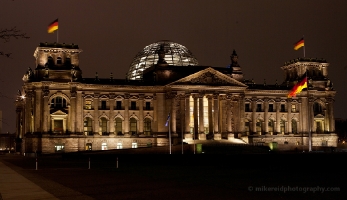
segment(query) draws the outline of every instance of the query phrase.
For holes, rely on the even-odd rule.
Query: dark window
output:
[[[107,106],[106,108],[106,101],[102,100],[104,101],[101,101],[101,110],[106,110]]]
[[[321,105],[318,103],[314,103],[313,110],[314,108],[314,114],[315,116],[319,114],[323,114],[323,110]]]
[[[256,110],[257,112],[261,112],[262,111],[261,107],[262,105],[261,104],[257,104],[257,109]]]
[[[297,124],[296,120],[292,119],[292,132],[293,134],[297,134]]]
[[[108,130],[107,123],[107,119],[105,118],[101,118],[99,122],[99,129],[100,129],[99,131],[103,134],[101,135],[106,135],[108,134],[107,130],[108,132],[107,128]]]
[[[285,105],[283,104],[281,104],[281,112],[285,112]]]
[[[122,119],[120,118],[116,118],[115,123],[115,131],[117,135],[122,135]]]
[[[271,112],[274,112],[274,105],[273,104],[269,104],[269,110],[267,111]]]
[[[61,57],[57,57],[57,64],[62,64],[62,58]]]
[[[137,134],[137,120],[135,118],[131,118],[130,121],[130,134],[134,135]]]
[[[150,110],[150,102],[146,102],[145,106],[145,110]]]
[[[151,120],[147,118],[144,120],[144,134],[146,135],[150,135],[151,133]]]
[[[131,110],[136,110],[136,102],[135,101],[131,101]]]
[[[250,112],[250,104],[246,103],[248,104],[245,104],[245,112]]]
[[[116,101],[116,110],[121,110],[122,102],[120,101]]]
[[[49,66],[53,66],[54,64],[54,62],[53,57],[49,56],[48,59],[48,64]]]

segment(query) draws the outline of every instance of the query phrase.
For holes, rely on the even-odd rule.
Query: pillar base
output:
[[[184,139],[187,140],[192,140],[193,139],[193,135],[189,133],[185,133],[187,134],[184,134]]]
[[[200,139],[198,140],[206,140],[206,134],[204,133],[200,133],[198,138]]]
[[[214,140],[221,140],[222,138],[220,133],[215,133],[214,136]]]
[[[228,140],[233,140],[235,137],[234,133],[228,133],[227,138],[228,136]]]

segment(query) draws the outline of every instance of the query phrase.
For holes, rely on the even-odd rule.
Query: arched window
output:
[[[57,64],[62,64],[62,58],[61,57],[57,57]]]
[[[148,118],[147,117],[144,121],[144,134],[146,135],[150,135],[151,133],[151,120]]]
[[[314,117],[315,116],[319,114],[322,114],[323,116],[323,111],[322,107],[319,103],[315,102],[313,106],[314,113]]]
[[[285,122],[286,121],[282,120],[280,122],[280,133],[283,134],[285,133]]]
[[[107,123],[107,119],[103,117],[101,119],[100,117],[99,124],[99,132],[103,133],[101,134],[104,135],[108,135]]]
[[[137,134],[137,120],[135,118],[131,118],[130,121],[130,134],[134,135]]]
[[[120,118],[116,118],[115,121],[115,131],[116,135],[122,135],[122,119]]]
[[[292,132],[293,134],[297,134],[297,121],[294,119],[292,119]]]
[[[268,122],[268,130],[269,134],[273,135],[274,129],[274,121],[271,119],[269,119]]]
[[[51,108],[65,108],[67,107],[66,100],[62,97],[59,96],[54,98],[51,100]]]
[[[262,122],[259,120],[257,120],[256,125],[256,130],[257,134],[261,135],[262,129]]]
[[[54,62],[53,57],[49,56],[48,57],[48,64],[49,66],[53,66],[54,64]]]
[[[84,134],[87,135],[93,135],[92,124],[92,119],[90,117],[86,117],[84,120]]]

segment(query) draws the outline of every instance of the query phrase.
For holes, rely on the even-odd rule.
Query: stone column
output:
[[[334,99],[332,98],[327,98],[327,104],[328,102],[327,106],[328,112],[327,116],[328,114],[329,126],[329,133],[334,133],[335,131],[335,127],[334,112],[334,105],[333,107]]]
[[[309,97],[309,111],[308,115],[309,115],[308,119],[310,120],[310,129],[311,133],[314,131],[316,131],[315,126],[316,128],[314,121],[315,123],[314,118],[314,113],[313,109],[314,99],[313,97]]]
[[[292,104],[292,99],[288,99],[287,102],[287,109],[288,107],[287,112],[287,116],[288,128],[286,125],[287,130],[286,134],[288,134],[292,133],[292,129],[291,116],[291,108],[292,110],[291,106]]]
[[[212,100],[213,96],[211,95],[209,95],[207,96],[208,100],[208,118],[209,130],[208,134],[211,135],[213,135],[213,114],[212,110],[213,110],[212,104]]]
[[[25,105],[25,125],[24,123],[25,132],[23,133],[31,133],[33,132],[32,127],[32,116],[33,112],[32,103],[33,93],[32,91],[28,91],[26,92]]]
[[[78,134],[82,135],[84,130],[84,117],[83,108],[84,110],[83,104],[84,104],[82,95],[82,91],[76,91],[77,95],[76,100],[76,111],[75,118],[76,120],[75,125],[76,123],[76,127],[75,129]]]
[[[130,96],[129,93],[125,93],[124,96],[124,134],[128,135],[129,133],[129,124],[130,126],[129,121],[129,100]]]
[[[158,117],[157,111],[158,107],[157,109],[157,97],[155,93],[153,95],[153,122],[152,129],[153,127],[153,132],[156,133],[158,132],[158,120],[157,115]]]
[[[35,98],[34,103],[35,101],[34,108],[34,132],[41,133],[42,129],[42,121],[41,117],[42,115],[41,111],[42,101],[41,103],[42,95],[42,90],[38,88],[36,88],[35,93]]]
[[[257,124],[256,117],[256,100],[257,100],[254,96],[252,99],[252,106],[251,104],[252,112],[252,129],[251,131],[254,135],[256,132],[256,122]]]
[[[177,100],[178,96],[176,95],[172,95],[171,98],[172,103],[171,106],[171,119],[170,117],[171,123],[171,134],[176,134],[177,130],[176,130],[177,128],[176,123],[177,125],[176,121],[177,115],[177,104],[178,98]]]
[[[239,128],[240,132],[245,133],[245,119],[244,121],[245,117],[245,95],[243,94],[241,94],[238,101],[239,103],[239,115],[238,115],[240,119],[240,124]]]
[[[114,97],[115,99],[115,94],[111,93],[109,96],[109,105],[110,109],[109,114],[109,126],[110,134],[115,134],[114,131],[115,133],[115,128],[114,115],[115,101]]]
[[[276,121],[274,125],[275,125],[274,129],[275,129],[274,131],[277,135],[280,131],[280,117],[281,117],[280,115],[281,103],[279,98],[277,98],[276,101]]]
[[[180,121],[180,128],[179,132],[181,133],[181,138],[183,138],[185,132],[184,128],[185,116],[185,95],[182,94],[179,96],[180,100],[180,113],[179,111],[180,115],[179,117]]]
[[[218,124],[219,126],[218,120],[219,122],[218,116],[219,118],[219,102],[218,98],[219,96],[218,94],[214,94],[213,97],[214,114],[213,124],[214,126],[214,134],[218,134],[219,132],[219,128]]]
[[[185,113],[184,111],[185,117],[185,121],[184,126],[185,124],[185,139],[192,139],[192,134],[190,134],[190,123],[194,123],[190,121],[190,94],[185,94],[184,99],[185,97]]]
[[[144,99],[144,94],[140,94],[139,97],[139,102],[138,100],[139,104],[139,135],[143,135],[144,123],[143,105]]]
[[[99,134],[99,108],[98,110],[99,104],[99,94],[96,94],[95,92],[93,100],[94,108],[94,118],[93,116],[94,120],[94,134]]]
[[[227,133],[230,134],[232,133],[232,128],[231,109],[232,109],[231,106],[232,108],[231,101],[231,94],[228,94],[227,97],[226,107],[227,109],[227,114],[226,118],[227,122]]]
[[[198,96],[199,100],[199,134],[205,133],[204,132],[204,106],[203,99],[204,95],[203,94],[199,94],[199,98]]]
[[[75,88],[73,88],[70,92],[71,96],[70,103],[70,110],[71,112],[69,113],[70,119],[70,131],[75,134],[76,132],[76,119],[77,107],[77,103],[76,98],[77,94],[75,90]]]
[[[193,95],[194,103],[193,113],[194,123],[194,139],[197,139],[198,137],[198,105],[197,98],[198,100],[198,95],[194,94],[196,95]]]
[[[269,131],[268,126],[269,117],[268,115],[269,105],[269,100],[268,98],[264,98],[264,131],[266,135]]]
[[[42,123],[43,121],[42,129],[42,133],[47,134],[49,129],[48,124],[49,111],[49,107],[48,98],[49,92],[48,88],[44,88],[43,91],[43,110]]]

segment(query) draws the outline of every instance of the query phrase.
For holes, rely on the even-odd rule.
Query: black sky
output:
[[[293,51],[293,44],[305,35],[306,57],[324,58],[330,63],[329,76],[337,92],[335,104],[335,118],[347,118],[346,105],[347,91],[344,87],[346,83],[347,23],[347,1],[343,0],[328,1],[324,0],[293,0],[289,1],[265,0],[131,0],[124,1],[119,0],[59,0],[51,1],[39,0],[21,1],[2,0],[0,7],[1,28],[9,28],[15,26],[28,34],[31,38],[27,40],[12,40],[7,43],[0,43],[0,50],[13,53],[11,58],[0,57],[0,108],[3,112],[3,132],[15,132],[15,111],[14,102],[17,90],[21,88],[22,78],[28,67],[35,68],[34,51],[40,42],[56,42],[58,34],[47,34],[47,28],[48,24],[59,17],[59,42],[78,44],[83,51],[80,55],[80,67],[83,72],[83,77],[93,77],[97,71],[100,78],[108,78],[112,71],[115,78],[124,78],[135,55],[147,45],[160,40],[170,40],[185,46],[193,53],[198,60],[200,65],[220,67],[227,66],[230,62],[230,55],[234,48],[239,56],[239,61],[246,79],[253,79],[258,83],[262,83],[266,79],[267,84],[275,84],[276,78],[280,84],[285,77],[280,67],[287,61],[303,56],[303,50]]]

